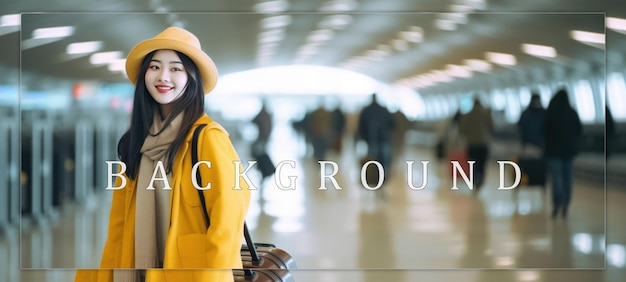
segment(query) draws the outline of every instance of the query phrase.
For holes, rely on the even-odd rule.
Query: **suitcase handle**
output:
[[[244,237],[250,253],[252,261],[255,263],[259,263],[260,259],[254,243],[249,232],[246,222],[244,220]],[[199,135],[201,131],[207,124],[200,124],[194,131],[192,142],[192,164],[198,163],[198,158],[197,154],[198,148],[198,141]],[[206,225],[207,229],[210,225],[210,219],[206,208],[205,199],[203,194],[201,190],[195,189],[198,191]],[[244,269],[245,275],[250,277],[254,276],[254,272],[250,269]],[[196,179],[197,183],[202,184],[200,173],[196,173]]]

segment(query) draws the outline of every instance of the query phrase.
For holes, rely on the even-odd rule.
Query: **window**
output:
[[[492,101],[491,100],[492,110],[500,111],[498,110],[504,110],[506,103],[506,98],[504,94],[501,90],[494,90],[491,97]]]
[[[506,118],[509,123],[516,123],[518,120],[521,113],[520,105],[520,101],[517,92],[510,88],[509,88],[505,90],[506,96]]]
[[[626,83],[624,79],[624,75],[617,72],[609,74],[607,86],[608,91],[607,100],[607,104],[615,121],[621,121],[626,120]]]
[[[596,113],[595,107],[595,103],[593,94],[590,83],[586,80],[580,80],[576,85],[574,90],[575,104],[580,120],[584,123],[589,123],[594,122]]]
[[[519,93],[519,97],[521,105],[522,108],[526,108],[530,102],[531,96],[531,92],[529,87],[524,87],[520,89]]]
[[[466,95],[462,95],[459,99],[459,108],[462,114],[465,114],[472,110],[473,104],[473,96],[468,94]]]

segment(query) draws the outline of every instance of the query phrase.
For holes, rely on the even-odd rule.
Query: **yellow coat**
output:
[[[240,178],[241,190],[235,190],[235,161],[239,159],[227,132],[218,124],[210,119],[207,115],[202,115],[188,133],[186,139],[176,156],[172,171],[170,205],[170,226],[165,248],[164,269],[147,270],[146,282],[211,281],[233,281],[232,268],[242,268],[240,253],[243,231],[243,224],[250,201],[250,191],[244,179]],[[134,238],[136,182],[129,178],[124,189],[114,190],[110,214],[108,234],[101,260],[100,268],[110,268],[108,270],[77,270],[75,282],[113,282],[113,272],[111,268],[134,268]],[[192,184],[191,143],[193,132],[197,124],[207,124],[200,134],[198,144],[198,161],[211,161],[212,166],[200,165],[199,171],[203,182],[202,187],[211,182],[211,189],[203,191],[211,223],[207,231],[198,192]],[[121,184],[121,179],[116,177],[116,188]],[[204,270],[181,270],[200,267]]]

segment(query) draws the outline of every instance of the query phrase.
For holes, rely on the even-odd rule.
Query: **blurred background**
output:
[[[125,57],[133,46],[170,26],[180,26],[196,34],[221,73],[216,89],[206,97],[206,112],[227,129],[242,161],[257,160],[259,143],[275,165],[284,160],[295,160],[295,168],[285,167],[285,172],[296,177],[294,190],[280,190],[273,177],[254,169],[250,174],[256,187],[247,220],[257,241],[274,243],[292,253],[301,269],[293,272],[297,281],[441,281],[621,281],[626,273],[626,231],[623,226],[626,172],[626,9],[620,1],[557,0],[553,1],[463,0],[322,0],[170,1],[166,0],[58,1],[25,0],[3,3],[0,12],[0,261],[0,281],[72,281],[75,268],[97,267],[106,235],[111,192],[106,191],[108,160],[117,160],[117,142],[128,126],[134,88],[124,73]],[[524,151],[519,121],[535,93],[545,109],[558,89],[567,89],[570,104],[581,120],[583,135],[577,139],[578,152],[573,161],[574,182],[571,209],[567,218],[551,218],[551,182],[536,186],[524,182],[515,190],[497,190],[501,174],[509,185],[514,181],[509,171],[500,172],[496,160],[516,160]],[[458,144],[456,117],[468,116],[479,100],[493,125],[489,132],[484,184],[479,193],[464,187],[453,191],[449,163]],[[386,181],[376,192],[365,189],[361,182],[361,160],[373,154],[382,157]],[[366,130],[381,120],[390,120],[373,144]],[[332,166],[320,168],[319,160],[337,162],[336,182],[320,178],[320,173],[332,174]],[[374,105],[383,111],[363,115]],[[426,169],[419,162],[430,161]]]

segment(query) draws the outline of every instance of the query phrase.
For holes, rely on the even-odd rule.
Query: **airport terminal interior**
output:
[[[434,1],[388,0],[388,7],[372,0],[297,1],[293,0],[215,1],[215,7],[205,7],[195,1],[140,0],[85,4],[64,0],[55,8],[42,8],[43,0],[29,0],[0,11],[0,196],[0,281],[19,282],[73,281],[77,268],[98,268],[107,234],[112,197],[110,186],[120,138],[128,130],[135,86],[128,81],[123,60],[132,46],[170,26],[183,27],[196,34],[220,72],[217,88],[205,96],[205,112],[226,129],[250,181],[251,199],[245,221],[255,242],[273,244],[291,253],[298,267],[289,271],[297,282],[329,281],[455,281],[618,282],[626,277],[626,112],[626,11],[617,1],[604,0],[600,11],[581,0],[560,0],[548,5],[535,1],[458,0]],[[583,126],[572,162],[573,186],[568,213],[553,214],[553,183],[549,167],[517,169],[522,159],[542,156],[540,152],[523,144],[518,120],[534,100],[545,110],[562,89]],[[481,105],[485,108],[492,126],[487,133],[485,171],[453,162],[469,160],[463,120]],[[383,117],[362,115],[369,105],[378,104],[392,122],[385,132],[375,132],[376,145],[368,142],[362,131]],[[264,176],[258,156],[259,143],[272,161],[272,173]],[[526,171],[542,171],[547,177],[534,184]],[[262,128],[257,117],[264,111],[272,125]],[[259,142],[262,129],[271,134],[266,142]],[[572,6],[565,13],[556,3]]]

